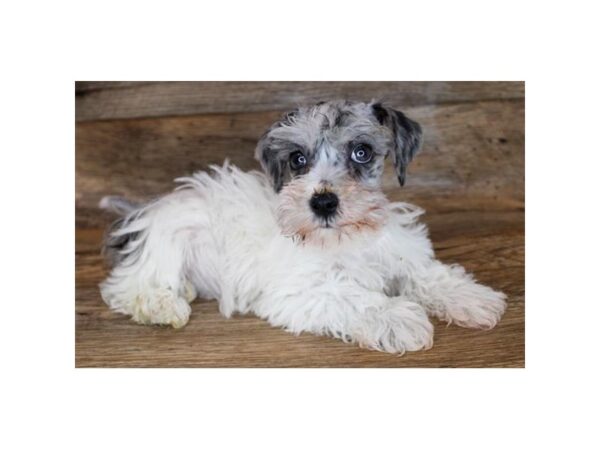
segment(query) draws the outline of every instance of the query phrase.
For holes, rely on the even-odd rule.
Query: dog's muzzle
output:
[[[310,202],[310,206],[314,213],[318,216],[324,218],[328,218],[334,215],[337,209],[339,202],[337,195],[331,192],[327,192],[323,193],[315,193],[311,198]]]

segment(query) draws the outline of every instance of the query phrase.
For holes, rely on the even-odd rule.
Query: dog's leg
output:
[[[170,268],[160,267],[159,259],[168,255],[150,255],[143,259],[132,261],[124,260],[112,270],[110,275],[100,286],[103,299],[111,309],[124,314],[130,315],[134,321],[144,324],[164,324],[179,328],[187,323],[191,310],[189,303],[195,298],[193,286],[185,280],[181,280],[180,267],[174,266]]]
[[[406,351],[415,351],[430,348],[433,342],[433,328],[423,307],[400,296],[391,298],[379,293],[365,290],[357,286],[332,295],[330,289],[319,292],[305,292],[296,296],[282,298],[275,295],[271,298],[262,298],[254,309],[256,314],[268,320],[272,325],[284,327],[287,331],[297,334],[305,332],[336,337],[346,342],[354,342],[363,347],[386,352],[402,354]]]
[[[118,250],[112,249],[117,263],[106,280],[100,285],[102,298],[115,311],[129,315],[137,322],[145,324],[167,324],[179,329],[187,323],[191,310],[189,304],[196,296],[196,291],[185,275],[186,251],[189,240],[185,225],[185,217],[173,216],[172,205],[177,203],[163,199],[135,212],[120,223],[118,228],[108,237],[108,247],[113,241]]]
[[[372,307],[358,313],[348,328],[351,337],[362,347],[393,353],[402,354],[406,351],[414,351],[428,349],[433,345],[433,327],[422,307],[401,297],[394,297],[389,299],[385,306],[380,308]]]
[[[466,273],[463,267],[456,265],[445,265],[438,261],[433,261],[427,269],[408,279],[403,291],[405,295],[423,306],[429,314],[447,322],[471,328],[491,329],[497,324],[506,308],[506,295],[476,282],[471,274]]]

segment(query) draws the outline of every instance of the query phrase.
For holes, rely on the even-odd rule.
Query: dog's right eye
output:
[[[303,153],[299,151],[296,151],[290,155],[290,165],[293,170],[298,170],[302,168],[307,165],[307,160]]]

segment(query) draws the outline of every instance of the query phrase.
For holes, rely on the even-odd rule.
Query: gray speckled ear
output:
[[[260,139],[255,150],[255,157],[261,165],[265,173],[271,177],[275,191],[279,192],[283,186],[284,178],[284,173],[287,162],[282,160],[279,156],[279,149],[272,146],[273,142],[269,137],[269,133],[274,129],[278,128],[284,125],[289,125],[298,110],[293,110],[284,114],[281,119],[273,124],[263,135]]]
[[[285,167],[285,162],[281,160],[278,155],[278,151],[268,146],[269,142],[267,137],[262,137],[256,148],[255,155],[256,158],[260,163],[264,171],[272,180],[275,191],[279,192],[283,185],[283,178]]]
[[[372,104],[373,113],[380,124],[390,127],[394,135],[395,142],[392,154],[392,159],[395,166],[397,177],[401,186],[404,185],[406,177],[406,168],[420,148],[422,143],[422,130],[420,125],[416,122],[408,118],[400,111],[384,107],[379,103]]]

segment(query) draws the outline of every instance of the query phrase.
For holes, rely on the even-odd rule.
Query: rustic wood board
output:
[[[330,338],[305,334],[293,336],[253,316],[236,316],[227,320],[219,314],[215,301],[197,300],[192,305],[192,315],[187,326],[181,330],[137,325],[124,316],[111,312],[101,300],[97,285],[107,273],[98,252],[102,229],[83,229],[77,231],[76,284],[76,367],[524,367],[524,214],[520,212],[496,212],[437,214],[427,218],[438,256],[445,262],[462,264],[482,281],[509,294],[508,310],[499,325],[491,331],[471,330],[436,322],[434,347],[428,351],[408,353],[401,357],[362,349]]]
[[[524,367],[525,312],[524,293],[524,83],[252,83],[187,83],[83,82],[77,84],[76,173],[76,367]],[[498,327],[490,331],[474,331],[437,323],[434,347],[429,351],[412,353],[399,357],[361,349],[332,339],[310,335],[292,336],[252,316],[237,316],[227,320],[218,314],[215,301],[195,301],[189,324],[183,330],[135,325],[126,317],[113,313],[102,303],[97,286],[107,272],[99,254],[102,231],[113,218],[95,207],[103,194],[120,194],[139,199],[151,198],[173,188],[172,179],[223,161],[226,157],[245,170],[259,168],[252,155],[255,144],[262,131],[285,110],[298,103],[332,97],[388,99],[424,125],[426,145],[409,169],[407,185],[400,189],[389,165],[384,176],[384,190],[391,199],[413,202],[428,209],[423,219],[428,224],[438,257],[448,263],[461,263],[481,281],[509,294],[509,309]]]
[[[366,101],[373,99],[383,100],[398,107],[404,107],[427,104],[436,104],[499,99],[524,99],[524,82],[381,82],[166,82],[76,82],[76,117],[77,121],[170,116],[257,111],[284,110],[304,103],[337,98]]]

